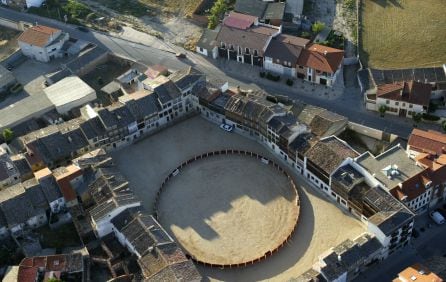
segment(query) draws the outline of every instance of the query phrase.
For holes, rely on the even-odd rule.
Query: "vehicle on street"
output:
[[[186,58],[186,54],[181,52],[177,53],[176,52],[176,57],[179,58]]]
[[[439,212],[435,210],[435,211],[430,212],[429,214],[432,219],[436,224],[441,225],[445,223],[445,219]]]
[[[76,29],[83,32],[89,32],[89,29],[83,26],[78,26]]]
[[[228,132],[232,132],[234,128],[233,127],[233,126],[226,124],[222,124],[221,123],[220,128]]]

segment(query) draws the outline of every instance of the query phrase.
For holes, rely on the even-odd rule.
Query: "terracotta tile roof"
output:
[[[440,155],[446,152],[446,135],[436,131],[431,130],[425,131],[418,129],[414,129],[411,134],[408,141],[408,146],[417,151],[423,152]]]
[[[231,11],[233,12],[230,12],[229,16],[227,17],[223,20],[223,24],[229,27],[231,27],[245,30],[250,27],[256,22],[257,18],[253,16],[243,14],[235,12]]]
[[[83,174],[82,170],[78,167],[74,165],[69,165],[71,166],[66,167],[64,172],[63,173],[59,175],[55,175],[56,181],[59,186],[59,187],[64,198],[67,202],[75,200],[77,197],[76,193],[70,183],[71,180]]]
[[[438,157],[438,158],[434,155],[422,153],[417,156],[416,160],[418,164],[428,169],[430,173],[430,178],[432,181],[432,187],[436,187],[438,184],[440,188],[437,192],[439,196],[443,194],[442,189],[443,185],[442,184],[446,182],[446,153]]]
[[[18,277],[18,281],[23,282],[35,282],[37,277],[38,268],[31,267],[31,268],[24,267],[20,266],[19,268]]]
[[[148,68],[144,74],[148,77],[153,79],[161,75],[167,74],[168,73],[168,69],[165,66],[157,64],[158,65],[151,66]]]
[[[303,50],[300,56],[298,61],[298,65],[303,66],[309,67],[317,70],[329,73],[335,73],[342,61],[344,55],[344,51],[332,48],[317,44],[311,44],[307,49]]]
[[[426,84],[414,81],[407,82],[395,82],[395,83],[379,85],[377,92],[377,97],[399,101],[401,101],[419,105],[428,106],[430,101],[431,93],[432,88],[430,84]]]
[[[413,265],[409,267],[408,267],[398,274],[398,278],[394,278],[393,282],[409,281],[426,282],[442,282],[443,280],[436,274],[431,271],[426,267],[418,263],[417,263]]]
[[[19,36],[18,41],[21,41],[27,43],[31,45],[42,47],[46,46],[49,42],[53,34],[60,32],[60,31],[61,30],[41,25],[37,25],[30,28],[26,30]]]
[[[432,182],[431,178],[432,176],[428,170],[425,170],[420,173],[410,178],[405,181],[399,186],[397,186],[390,191],[392,194],[394,196],[400,200],[402,200],[405,198],[409,201],[415,199],[421,195],[426,192],[425,184]]]
[[[38,275],[38,271],[42,271],[45,272],[45,277],[51,272],[56,272],[57,275],[60,276],[61,272],[78,272],[79,270],[83,270],[82,255],[78,253],[70,255],[59,254],[61,255],[54,255],[24,258],[19,265],[18,277],[18,281],[23,282],[32,282],[37,281]]]

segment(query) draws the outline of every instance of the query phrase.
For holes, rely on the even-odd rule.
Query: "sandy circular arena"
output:
[[[267,165],[254,157],[230,154],[226,155],[213,156],[198,160],[182,168],[177,176],[171,177],[163,188],[156,204],[158,218],[160,222],[176,239],[190,256],[198,262],[218,266],[242,266],[246,263],[251,263],[264,258],[285,243],[294,230],[299,216],[298,195],[289,178],[271,165]]]

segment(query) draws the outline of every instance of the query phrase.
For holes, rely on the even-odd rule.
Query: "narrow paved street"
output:
[[[398,273],[407,267],[415,263],[419,263],[429,259],[433,256],[437,256],[442,257],[446,256],[446,240],[444,240],[444,236],[446,229],[446,225],[436,225],[429,217],[427,211],[426,213],[419,215],[415,218],[415,228],[419,234],[419,238],[412,238],[410,245],[398,251],[389,257],[386,262],[373,266],[364,273],[359,276],[355,281],[367,282],[380,281],[390,281],[397,277]],[[424,227],[423,231],[420,229]]]
[[[175,71],[190,65],[205,73],[210,78],[216,78],[220,80],[226,80],[233,86],[255,89],[261,88],[272,94],[279,95],[285,95],[291,98],[301,100],[306,103],[326,108],[332,111],[345,116],[351,121],[371,127],[380,129],[407,138],[414,126],[411,120],[387,115],[384,119],[377,113],[366,110],[358,87],[350,86],[337,91],[341,92],[329,99],[332,90],[318,85],[313,86],[307,82],[304,88],[299,88],[298,83],[291,88],[282,82],[274,82],[260,78],[258,74],[260,69],[254,67],[221,60],[212,60],[192,52],[186,51],[180,47],[166,43],[161,40],[149,35],[144,37],[120,38],[116,35],[111,35],[95,31],[87,32],[81,32],[74,26],[51,19],[43,18],[32,14],[22,13],[0,7],[0,17],[47,25],[65,30],[73,37],[93,42],[99,46],[119,55],[148,64],[162,64]],[[187,53],[187,59],[177,59],[174,54],[179,51]],[[436,125],[422,124],[421,128],[439,129]]]

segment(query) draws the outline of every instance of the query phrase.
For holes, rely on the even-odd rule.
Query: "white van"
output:
[[[443,216],[437,211],[433,211],[429,213],[429,214],[432,219],[436,224],[441,225],[445,223],[445,220]]]

